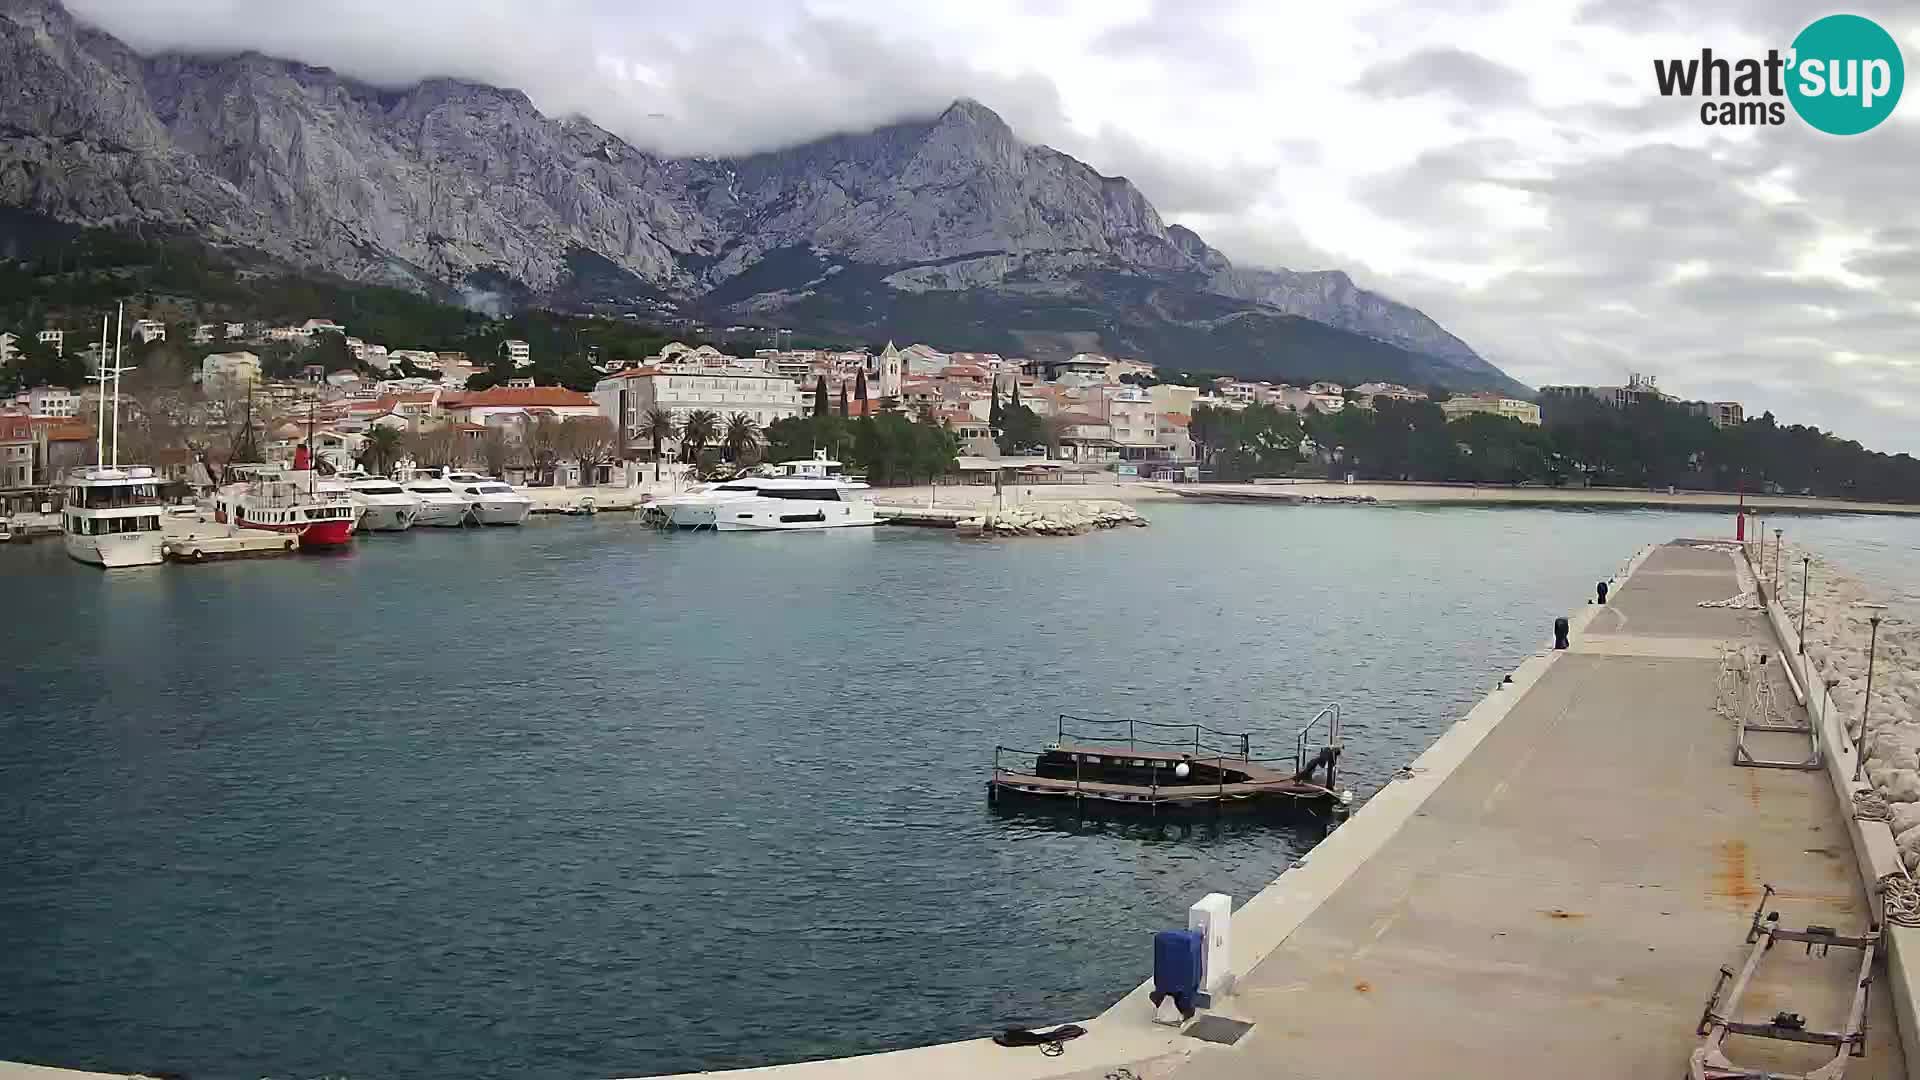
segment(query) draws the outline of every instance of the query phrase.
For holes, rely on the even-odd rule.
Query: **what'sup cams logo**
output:
[[[1763,58],[1726,59],[1705,47],[1698,58],[1654,60],[1656,82],[1661,96],[1706,98],[1699,107],[1700,123],[1713,126],[1784,125],[1788,103],[1803,121],[1829,135],[1855,135],[1872,129],[1890,115],[1900,98],[1904,82],[1904,61],[1896,40],[1873,20],[1850,14],[1836,14],[1819,19],[1801,31],[1784,54],[1771,48]]]

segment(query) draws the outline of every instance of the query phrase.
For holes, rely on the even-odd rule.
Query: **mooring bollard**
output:
[[[1603,606],[1606,604],[1609,591],[1609,584],[1605,581],[1600,581],[1596,586],[1597,604]]]
[[[1554,625],[1555,642],[1554,649],[1559,650],[1569,649],[1569,621],[1565,616],[1556,618]]]

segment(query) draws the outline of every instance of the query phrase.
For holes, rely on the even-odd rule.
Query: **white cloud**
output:
[[[68,0],[74,10],[140,48],[261,49],[388,85],[440,74],[518,86],[549,113],[579,112],[639,144],[677,154],[747,152],[935,111],[957,96],[979,98],[1022,133],[1138,183],[1167,219],[1187,224],[1239,262],[1345,268],[1360,282],[1418,305],[1524,381],[1616,381],[1630,369],[1659,372],[1663,386],[1688,396],[1742,398],[1750,410],[1823,425],[1877,447],[1920,451],[1920,229],[1903,217],[1920,153],[1920,100],[1868,135],[1836,140],[1801,127],[1704,128],[1691,104],[1653,92],[1654,57],[1763,52],[1829,9],[1815,0],[1385,0],[1293,5],[1227,0],[988,0],[907,8],[877,0],[732,0],[692,6],[655,0],[256,0]],[[1880,19],[1920,58],[1920,10],[1901,0],[1866,0],[1849,8]]]

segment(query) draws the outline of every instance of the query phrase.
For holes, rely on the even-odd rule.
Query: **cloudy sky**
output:
[[[628,0],[67,0],[72,9],[140,48],[263,49],[385,84],[444,74],[521,87],[547,112],[579,112],[639,144],[676,153],[729,153],[766,148],[936,110],[960,95],[980,99],[1022,133],[1138,183],[1167,219],[1189,225],[1240,264],[1346,268],[1360,283],[1418,305],[1524,382],[1620,382],[1630,370],[1657,373],[1663,388],[1686,397],[1731,398],[1891,450],[1920,451],[1920,91],[1871,134],[1835,139],[1802,126],[1717,129],[1700,125],[1696,106],[1654,93],[1653,57],[1764,55],[1818,16],[1843,9],[1875,17],[1920,62],[1920,4],[1864,0],[1839,9],[1803,0],[1345,0],[1335,3],[1210,0],[983,0],[914,6],[865,0],[710,0],[704,5]]]

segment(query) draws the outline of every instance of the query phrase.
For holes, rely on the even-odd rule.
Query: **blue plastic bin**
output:
[[[1153,974],[1155,990],[1163,994],[1192,995],[1201,986],[1204,940],[1200,932],[1192,930],[1170,930],[1156,933],[1154,939],[1154,957]]]

